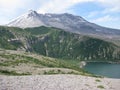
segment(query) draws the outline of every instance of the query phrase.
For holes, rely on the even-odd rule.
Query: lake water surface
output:
[[[88,71],[92,73],[97,75],[101,75],[106,77],[115,78],[120,78],[120,64],[114,64],[99,62],[90,62],[86,64],[83,68]]]

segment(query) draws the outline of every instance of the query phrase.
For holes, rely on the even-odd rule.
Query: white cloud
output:
[[[115,7],[110,8],[106,8],[102,13],[106,14],[109,13],[119,13],[120,11],[120,7],[115,6]]]
[[[38,12],[43,13],[57,13],[66,12],[68,9],[76,4],[80,3],[89,2],[95,2],[104,7],[105,7],[105,8],[104,12],[108,13],[109,12],[120,12],[120,7],[119,3],[120,5],[120,0],[113,0],[115,1],[111,0],[47,0],[47,2],[46,2],[41,6],[40,7],[38,10]]]
[[[88,18],[94,18],[92,17],[96,16],[100,14],[105,14],[118,13],[120,12],[120,0],[113,0],[115,1],[111,0],[94,0],[94,2],[95,2],[102,7],[103,7],[105,8],[101,11],[93,11],[89,13]]]
[[[87,17],[90,18],[91,18],[99,14],[99,12],[97,11],[92,11],[94,12],[90,12]]]
[[[89,20],[89,21],[100,25],[103,26],[107,27],[112,28],[120,29],[120,25],[118,24],[120,24],[119,20],[120,22],[120,17],[115,17],[108,15],[94,19]]]
[[[0,0],[0,7],[4,8],[11,7],[13,8],[14,7],[19,4],[20,4],[20,1],[22,0]]]
[[[120,12],[120,0],[113,0],[115,1],[111,0],[98,0],[98,3],[102,3],[100,4],[102,5],[106,8],[105,9],[103,12],[103,13],[107,13]]]
[[[98,23],[107,22],[118,21],[120,18],[116,17],[112,17],[109,15],[107,15],[93,20],[91,20],[91,22]]]
[[[10,13],[16,10],[16,7],[19,6],[19,2],[20,4],[19,0],[0,0],[0,12],[5,14],[6,13]]]
[[[68,9],[76,4],[86,2],[95,1],[93,0],[49,0],[49,1],[44,3],[39,9],[38,12],[43,13],[62,13],[67,11]]]
[[[8,13],[8,12],[12,13],[10,12],[15,12],[19,9],[26,9],[24,8],[29,7],[33,4],[31,3],[34,3],[34,0],[0,0],[0,11],[3,11]]]
[[[106,6],[117,6],[115,5],[119,6],[120,0],[113,0],[115,1],[111,0],[96,0],[96,1],[101,3],[102,4]]]

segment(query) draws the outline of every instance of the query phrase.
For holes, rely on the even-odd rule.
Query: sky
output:
[[[120,0],[0,0],[0,25],[3,25],[8,23],[12,20],[13,20],[17,17],[29,11],[30,10],[34,10],[38,12],[39,13],[69,13],[83,17],[85,19],[90,22],[95,23],[102,26],[107,27],[113,28],[120,29]]]

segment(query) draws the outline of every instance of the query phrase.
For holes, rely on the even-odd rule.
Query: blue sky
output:
[[[116,28],[120,29],[120,0],[0,0],[0,25],[5,24],[7,24],[9,22],[22,14],[26,13],[29,9],[35,10],[40,13],[70,13],[72,14],[81,16],[87,20],[94,23],[107,27]]]

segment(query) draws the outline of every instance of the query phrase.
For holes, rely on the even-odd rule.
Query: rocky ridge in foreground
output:
[[[0,76],[0,89],[3,90],[9,90],[7,89],[12,90],[120,90],[120,79],[101,78],[90,77],[77,75],[42,75],[38,76]]]

